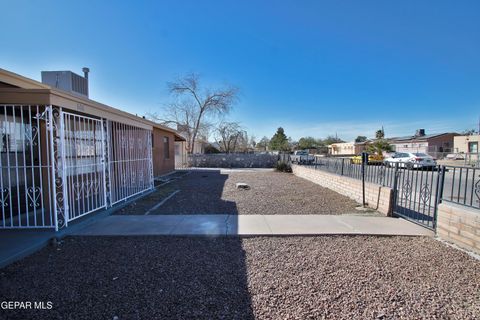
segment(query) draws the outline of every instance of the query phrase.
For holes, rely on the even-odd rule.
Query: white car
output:
[[[386,166],[393,167],[398,163],[398,166],[401,167],[410,169],[417,168],[431,168],[436,166],[436,161],[430,156],[424,153],[406,153],[398,152],[389,157],[384,160]]]
[[[290,159],[292,163],[305,164],[310,164],[314,162],[315,158],[314,156],[309,154],[307,150],[296,150],[293,155],[290,156]]]

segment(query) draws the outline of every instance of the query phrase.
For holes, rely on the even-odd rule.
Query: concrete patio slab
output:
[[[399,235],[408,236],[412,235],[414,236],[418,235],[433,236],[434,232],[430,230],[404,219],[398,218],[365,216],[344,215],[336,217],[340,220],[339,221],[353,228],[355,233],[369,235]]]
[[[2,267],[26,256],[40,249],[44,246],[47,245],[51,238],[55,236],[54,230],[15,230],[0,230],[0,267]]]
[[[382,235],[393,236],[397,235],[412,236],[434,236],[433,232],[420,226],[399,218],[346,215],[340,216],[316,215],[217,215],[166,215],[144,216],[109,216],[72,233],[72,235],[219,235],[350,235]]]
[[[251,234],[260,235],[273,235],[272,231],[266,220],[264,215],[229,215],[228,222],[227,235],[253,235]]]
[[[89,235],[93,236],[102,235],[108,236],[131,235],[169,235],[172,231],[185,217],[177,215],[157,216],[152,216],[148,215],[140,216],[135,215],[127,216],[114,216],[109,216],[95,222],[83,228],[70,233],[70,235]]]
[[[177,225],[175,227],[170,234],[173,235],[226,235],[227,231],[227,223],[228,215],[183,215],[184,219]]]
[[[356,232],[354,228],[344,223],[338,219],[338,216],[316,215],[266,215],[265,218],[272,231],[272,234],[281,235],[304,235],[327,234],[355,234]]]

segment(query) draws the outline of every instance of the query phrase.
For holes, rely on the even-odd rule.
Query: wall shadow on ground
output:
[[[50,246],[28,257],[0,270],[0,301],[51,301],[54,305],[52,310],[0,310],[0,319],[112,319],[116,316],[122,319],[253,319],[252,303],[248,285],[246,258],[240,237],[210,236],[136,236],[132,237],[67,237],[58,247]],[[228,175],[221,175],[219,171],[205,173],[199,172],[194,174],[206,175],[205,179],[215,179],[214,187],[203,190],[199,193],[209,193],[209,200],[238,216],[235,203],[221,200],[222,189]]]
[[[238,215],[238,211],[235,202],[223,200],[222,195],[225,183],[228,178],[228,174],[222,174],[220,170],[193,170],[187,176],[182,178],[175,182],[173,188],[181,191],[151,214],[223,214]]]

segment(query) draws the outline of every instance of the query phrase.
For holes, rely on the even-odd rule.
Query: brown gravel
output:
[[[474,319],[480,317],[480,263],[467,255],[430,238],[384,237],[313,237],[309,238],[263,238],[244,242],[244,248],[247,253],[248,277],[253,309],[256,317],[263,318],[283,319],[287,318],[310,319],[328,318],[333,319],[426,319]]]
[[[151,193],[134,201],[123,207],[115,211],[112,215],[142,215],[146,214],[149,210],[165,199],[175,191],[174,187],[170,183],[157,188]]]
[[[52,301],[55,309],[42,311],[34,310],[0,311],[0,319],[112,319],[116,316],[120,319],[158,319],[163,318],[236,319],[417,319],[474,319],[480,317],[480,263],[467,255],[430,238],[398,237],[331,237],[269,237],[247,238],[229,237],[213,238],[177,237],[84,237],[68,238],[58,248],[49,247],[25,259],[0,270],[0,300],[33,301]]]
[[[172,183],[172,188],[180,190],[178,193],[152,214],[266,214],[270,215],[281,214],[332,214],[359,213],[354,208],[358,205],[354,201],[344,196],[306,180],[287,173],[262,171],[254,172],[236,172],[220,173],[220,171],[196,171]],[[236,182],[244,182],[250,186],[250,190],[236,190]]]

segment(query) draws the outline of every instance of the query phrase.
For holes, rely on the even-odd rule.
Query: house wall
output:
[[[295,175],[332,190],[350,198],[361,204],[362,202],[362,181],[347,177],[309,168],[304,166],[292,165],[292,170]],[[393,192],[391,188],[385,187],[370,183],[365,183],[365,195],[368,206],[386,215],[390,216],[392,211],[393,197]]]
[[[394,147],[394,151],[399,152],[412,152],[427,153],[429,145],[428,141],[406,141],[402,142],[395,142],[390,144]]]
[[[278,154],[251,154],[247,153],[245,154],[194,154],[188,156],[188,166],[191,167],[216,168],[273,168],[278,162]]]
[[[153,132],[153,146],[152,151],[153,165],[153,169],[154,177],[157,177],[175,170],[175,139],[174,134],[154,127]],[[169,158],[165,158],[164,149],[164,137],[169,137]]]
[[[363,152],[364,151],[365,151],[367,145],[365,144],[355,144],[355,154],[357,155]]]
[[[352,143],[337,143],[331,145],[331,154],[334,155],[351,155],[355,153],[354,144]]]
[[[393,142],[389,143],[395,148],[393,149],[397,152],[425,153],[435,157],[441,157],[443,153],[449,153],[453,151],[454,139],[455,134],[452,133],[430,138],[425,140],[409,140]]]
[[[454,139],[454,152],[459,153],[466,153],[470,152],[468,148],[468,143],[471,142],[477,142],[479,147],[480,147],[480,135],[472,135],[468,136],[455,136]]]
[[[174,146],[175,150],[175,168],[186,168],[188,164],[187,161],[187,155],[188,153],[186,147],[186,142],[184,141],[176,141]]]
[[[454,140],[455,134],[446,134],[441,136],[435,137],[428,139],[429,152],[451,152],[454,147]]]
[[[329,150],[330,148],[330,154],[335,155],[357,155],[364,151],[367,145],[363,144],[357,144],[353,142],[348,142],[346,143],[337,143],[330,145]]]

